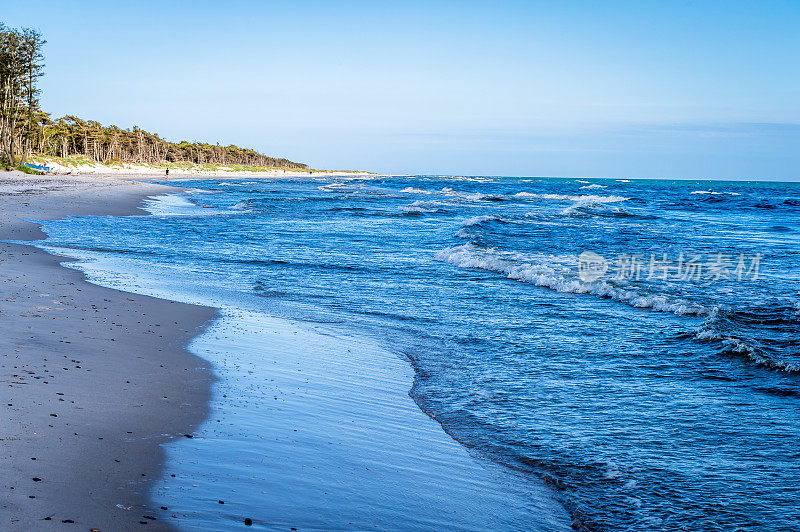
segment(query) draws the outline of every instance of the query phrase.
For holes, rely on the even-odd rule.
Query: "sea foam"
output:
[[[173,194],[164,194],[166,195],[150,196],[145,199],[145,209],[153,215],[158,216],[206,216],[222,214],[226,212],[215,208],[208,208],[197,204],[179,195]]]
[[[494,215],[483,215],[481,216],[476,216],[463,221],[461,224],[462,227],[468,227],[481,224],[481,223],[489,221],[498,221],[502,219]]]
[[[697,190],[690,193],[693,195],[722,195],[724,194],[734,196],[740,196],[740,193],[732,192],[724,192],[705,190]]]
[[[458,267],[478,269],[500,273],[510,279],[531,284],[564,293],[589,294],[625,303],[635,308],[648,309],[680,315],[703,315],[708,313],[708,309],[700,305],[680,299],[673,299],[665,295],[641,293],[634,289],[627,288],[610,281],[583,282],[577,277],[573,257],[559,257],[547,255],[530,256],[484,248],[469,243],[463,245],[447,248],[436,253],[435,259]],[[529,260],[535,258],[536,262]]]
[[[554,194],[550,193],[546,194],[532,193],[523,191],[514,194],[514,197],[521,198],[533,198],[538,199],[578,201],[586,202],[605,203],[611,203],[627,201],[631,198],[619,196],[579,195],[574,195]]]

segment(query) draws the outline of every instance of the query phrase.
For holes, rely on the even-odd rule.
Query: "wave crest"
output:
[[[681,315],[703,315],[709,312],[704,306],[679,299],[673,299],[666,295],[641,293],[635,289],[623,287],[611,281],[582,282],[576,275],[576,257],[558,257],[550,255],[524,256],[520,254],[481,247],[470,243],[448,248],[435,253],[434,259],[462,268],[470,268],[496,272],[505,275],[507,278],[564,293],[589,294],[617,301],[638,308]]]
[[[607,203],[613,203],[627,201],[631,198],[619,196],[579,195],[548,194],[532,193],[523,191],[514,194],[514,197],[521,198],[530,198],[556,200],[564,200],[584,202]]]
[[[493,215],[483,215],[481,216],[477,216],[464,220],[461,224],[462,227],[469,227],[481,224],[488,221],[501,221],[500,217]]]
[[[742,310],[737,310],[715,307],[709,314],[707,319],[695,333],[695,340],[718,342],[722,351],[742,357],[755,365],[783,372],[795,374],[800,373],[800,362],[795,344],[797,335],[800,334],[800,319],[796,305],[788,305],[778,302],[761,308],[755,307]]]

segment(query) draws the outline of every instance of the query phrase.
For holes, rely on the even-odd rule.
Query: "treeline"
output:
[[[105,127],[94,121],[85,121],[71,115],[53,121],[43,112],[37,118],[37,130],[31,137],[33,151],[41,155],[67,157],[71,155],[84,155],[100,163],[126,162],[157,164],[168,162],[190,162],[198,164],[234,164],[289,168],[307,168],[307,165],[280,158],[269,157],[251,149],[229,146],[212,145],[207,143],[173,142],[162,139],[157,135],[138,128],[124,129],[114,126]]]
[[[18,153],[22,156],[22,162],[29,151],[33,132],[39,113],[39,90],[36,85],[43,72],[43,56],[41,52],[45,42],[40,33],[32,29],[10,29],[0,22],[0,158],[7,160],[11,166],[16,166]]]
[[[31,155],[67,157],[71,155],[82,155],[100,163],[123,162],[158,164],[169,162],[189,162],[199,164],[233,164],[290,168],[307,168],[307,165],[264,155],[254,150],[232,146],[211,145],[207,143],[171,142],[138,128],[123,129],[113,125],[106,127],[95,121],[85,121],[74,116],[67,116],[54,120],[40,109],[37,82],[42,75],[44,66],[42,48],[46,42],[38,31],[31,29],[11,29],[0,23],[0,157],[13,167],[20,165]]]

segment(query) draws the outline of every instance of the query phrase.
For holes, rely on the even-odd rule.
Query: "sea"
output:
[[[185,190],[148,198],[145,215],[122,217],[85,216],[42,222],[48,238],[40,244],[51,252],[80,259],[76,264],[97,284],[220,308],[222,317],[189,347],[212,363],[217,376],[211,415],[194,438],[167,443],[165,477],[153,491],[153,504],[169,507],[177,524],[188,529],[226,529],[247,517],[263,528],[332,529],[550,529],[554,518],[577,530],[628,530],[788,531],[800,528],[800,183],[442,176],[309,177],[169,180]],[[514,508],[514,516],[490,525],[474,520],[450,521],[446,514],[470,505],[471,495],[446,496],[447,460],[430,460],[430,467],[402,469],[417,480],[380,477],[407,493],[400,498],[379,479],[351,475],[346,448],[334,458],[317,456],[353,435],[340,425],[325,426],[334,411],[352,418],[363,456],[370,455],[370,436],[397,429],[394,442],[404,442],[403,409],[384,419],[393,399],[379,395],[384,370],[404,374],[391,384],[432,426],[493,478],[477,487],[489,497],[474,507],[484,516]],[[545,518],[541,507],[526,504],[544,493],[564,509],[564,517]],[[275,384],[314,366],[317,372],[298,381],[291,395]],[[336,502],[311,493],[324,482],[341,492]],[[295,440],[309,426],[332,441]],[[313,462],[325,459],[325,474],[314,480]],[[312,454],[292,455],[293,440]],[[383,454],[374,461],[391,465],[394,458]],[[350,398],[336,404],[338,390]]]

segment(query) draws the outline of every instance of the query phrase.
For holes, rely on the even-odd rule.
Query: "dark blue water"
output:
[[[187,181],[185,199],[174,195],[151,203],[152,216],[117,218],[85,217],[47,223],[48,245],[159,266],[162,277],[197,293],[222,293],[277,316],[328,324],[374,338],[412,363],[416,373],[411,397],[457,441],[518,475],[542,478],[556,489],[579,525],[591,530],[795,530],[800,522],[800,371],[800,188],[797,184],[432,177],[347,179]]]

